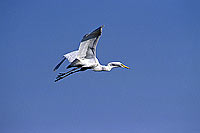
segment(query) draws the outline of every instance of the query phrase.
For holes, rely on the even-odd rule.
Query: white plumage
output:
[[[68,59],[68,60],[70,63],[74,61],[77,57],[78,53],[78,49],[77,51],[73,51],[64,55],[65,58]]]
[[[73,51],[64,55],[64,59],[54,68],[54,71],[56,71],[64,61],[66,58],[71,64],[66,68],[70,68],[74,67],[75,68],[65,73],[59,73],[59,74],[56,79],[55,82],[76,72],[83,71],[90,69],[94,71],[109,71],[113,68],[120,67],[129,69],[130,68],[126,66],[119,62],[109,62],[107,66],[103,65],[101,65],[96,57],[96,47],[99,39],[101,35],[103,26],[101,26],[89,34],[86,34],[83,38],[80,43],[79,49],[75,51]]]

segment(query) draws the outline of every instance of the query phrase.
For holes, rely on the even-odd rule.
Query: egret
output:
[[[92,32],[84,36],[80,43],[79,49],[66,54],[63,56],[64,58],[54,69],[55,72],[66,59],[70,62],[70,65],[67,66],[67,70],[69,68],[74,68],[64,73],[59,73],[56,78],[55,81],[56,82],[74,73],[87,70],[90,69],[94,71],[111,71],[112,68],[116,68],[118,67],[130,69],[126,66],[120,62],[111,62],[106,65],[101,65],[98,60],[96,56],[96,47],[99,39],[102,33],[102,31],[103,25],[101,26]]]

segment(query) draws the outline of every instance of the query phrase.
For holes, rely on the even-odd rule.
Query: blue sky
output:
[[[140,133],[154,133],[158,132],[167,133],[200,133],[200,82],[199,84],[200,64],[199,60],[200,54],[200,15],[199,2],[195,0],[133,0],[115,1],[109,0],[95,1],[41,0],[30,1],[28,0],[2,0],[0,3],[0,37],[0,53],[1,63],[0,68],[1,74],[0,78],[1,82],[0,87],[0,133],[7,133],[78,133],[131,133],[135,132]],[[75,74],[59,82],[53,83],[57,73],[52,71],[56,64],[60,61],[63,54],[77,49],[80,41],[84,35],[100,26],[105,25],[102,36],[98,44],[97,53],[98,58],[102,64],[106,64],[111,61],[120,61],[130,67],[130,70],[124,69],[115,69],[110,72],[97,72],[89,71]],[[64,72],[68,63],[66,62],[58,71]]]

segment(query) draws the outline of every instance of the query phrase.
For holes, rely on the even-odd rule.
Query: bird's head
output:
[[[118,67],[130,69],[130,68],[120,62],[111,62],[107,65],[110,66],[113,68]]]

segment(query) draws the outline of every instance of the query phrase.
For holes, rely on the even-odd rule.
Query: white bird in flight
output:
[[[63,73],[59,73],[55,80],[55,82],[56,82],[72,74],[80,71],[84,71],[90,69],[94,71],[111,71],[112,68],[116,68],[118,67],[130,69],[126,66],[120,62],[109,62],[107,66],[103,65],[101,65],[96,57],[96,46],[101,35],[102,31],[103,25],[101,26],[92,32],[84,36],[80,43],[79,49],[75,51],[68,53],[64,55],[64,58],[54,69],[55,72],[65,60],[65,59],[69,59],[68,60],[71,64],[66,67],[68,68],[66,69],[74,67],[70,71]]]

